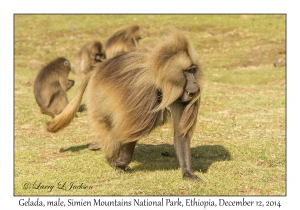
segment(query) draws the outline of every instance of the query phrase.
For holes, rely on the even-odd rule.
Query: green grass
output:
[[[285,42],[285,15],[280,15],[15,15],[15,23],[14,116],[14,195],[21,195],[286,195],[286,91],[285,82],[286,74],[285,67],[276,68],[272,65],[276,58],[283,56],[280,52]],[[178,161],[175,155],[171,125],[165,125],[139,141],[131,165],[132,171],[121,175],[108,166],[101,151],[91,151],[87,148],[89,143],[94,141],[95,137],[88,123],[86,113],[80,113],[67,128],[56,134],[46,133],[45,124],[50,118],[41,114],[33,96],[33,82],[38,71],[29,68],[29,60],[34,59],[46,63],[58,56],[64,56],[74,63],[76,51],[87,41],[97,39],[104,43],[110,34],[117,28],[128,23],[138,23],[146,30],[140,44],[144,45],[158,38],[171,26],[177,27],[189,37],[198,51],[204,74],[204,87],[197,124],[191,145],[193,168],[195,172],[204,181],[199,183],[182,180]],[[72,182],[78,185],[82,183],[89,188],[66,190],[58,189],[57,184],[66,182],[66,186]],[[26,188],[26,183],[36,183],[56,186],[53,190]],[[69,99],[73,98],[79,88],[79,82],[68,93]],[[161,152],[170,152],[172,157],[161,156]],[[71,72],[70,77],[76,80],[76,76]]]

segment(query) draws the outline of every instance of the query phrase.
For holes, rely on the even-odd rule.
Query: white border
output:
[[[14,35],[13,26],[13,15],[16,13],[139,13],[159,13],[163,14],[168,13],[202,13],[206,14],[211,13],[280,13],[287,13],[287,108],[287,193],[287,197],[273,197],[276,200],[280,200],[282,204],[281,209],[297,209],[299,197],[297,194],[299,185],[299,168],[298,164],[299,159],[298,150],[299,138],[296,131],[299,130],[300,104],[299,100],[300,96],[299,79],[300,70],[298,61],[300,56],[298,52],[299,47],[299,13],[297,5],[292,2],[274,0],[260,1],[255,0],[249,1],[224,1],[220,0],[200,1],[189,1],[191,0],[166,2],[156,0],[148,1],[117,1],[113,0],[105,1],[59,1],[55,0],[47,1],[31,1],[12,1],[0,3],[1,16],[0,20],[1,30],[0,36],[1,48],[1,69],[0,74],[1,84],[0,92],[2,100],[1,105],[2,116],[1,121],[1,131],[5,133],[1,135],[2,150],[0,154],[1,165],[0,206],[5,207],[21,208],[18,203],[21,197],[13,197],[13,109],[14,105],[13,100],[13,96],[14,92],[13,87],[14,80],[13,73],[14,69],[13,64],[14,53],[13,48],[13,39]],[[270,200],[272,197],[244,197],[250,200]],[[242,197],[223,197],[229,200],[238,200]],[[217,197],[200,197],[207,200],[210,199],[220,199]],[[63,199],[68,199],[73,197],[63,197]],[[47,199],[47,196],[40,199]],[[134,199],[129,196],[128,199]],[[111,199],[107,197],[103,199]],[[89,197],[83,197],[89,199]]]

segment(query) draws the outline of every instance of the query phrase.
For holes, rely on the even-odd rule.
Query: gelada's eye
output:
[[[195,73],[196,71],[197,66],[193,64],[185,70],[190,73]]]
[[[192,98],[194,95],[194,93],[190,93],[186,91],[189,97]]]

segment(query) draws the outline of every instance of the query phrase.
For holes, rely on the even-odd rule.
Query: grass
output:
[[[14,104],[14,195],[21,195],[286,195],[286,106],[285,67],[274,68],[273,63],[276,58],[284,56],[281,52],[285,42],[285,15],[280,15],[15,15]],[[179,28],[190,38],[198,51],[204,74],[204,87],[198,121],[191,145],[193,168],[195,172],[204,181],[200,183],[183,181],[173,145],[171,126],[165,125],[139,141],[131,165],[132,171],[121,175],[109,167],[100,151],[90,151],[87,146],[96,139],[89,126],[85,112],[79,114],[67,128],[56,134],[46,133],[45,124],[50,118],[40,114],[33,95],[33,82],[38,71],[29,68],[29,61],[33,59],[46,63],[58,56],[64,56],[74,63],[76,53],[86,41],[97,39],[104,43],[109,35],[118,27],[132,22],[138,23],[146,30],[140,44],[142,46],[160,36],[171,26]],[[67,190],[58,188],[59,183],[70,187],[71,184],[86,186],[86,189],[75,189]],[[77,82],[68,93],[69,99],[73,98],[80,86]],[[172,153],[171,157],[160,156],[162,151]],[[51,185],[56,186],[50,191],[41,187]],[[76,77],[72,72],[69,76],[76,81]]]

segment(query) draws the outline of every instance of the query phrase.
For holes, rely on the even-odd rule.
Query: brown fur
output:
[[[182,169],[183,177],[190,179],[200,179],[191,172],[190,153],[189,142],[196,124],[200,98],[202,73],[200,68],[197,54],[187,39],[179,32],[175,32],[154,46],[141,48],[134,51],[116,56],[100,64],[91,77],[90,82],[87,88],[87,105],[89,120],[99,139],[101,149],[111,166],[125,170],[130,162],[136,141],[148,134],[159,125],[164,123],[167,110],[171,112],[175,131],[174,136],[175,146]],[[193,64],[196,70],[194,75],[199,87],[190,100],[185,102],[180,101],[181,96],[184,95],[185,87],[188,82],[183,72]],[[64,112],[49,123],[47,128],[49,132],[56,132],[60,128],[55,125],[65,124],[62,121],[70,122],[76,111],[75,105],[73,108],[66,108],[66,115]],[[185,146],[177,146],[181,144]]]
[[[113,57],[121,53],[125,52],[129,52],[133,50],[137,47],[139,39],[141,39],[142,34],[142,30],[140,26],[138,25],[127,25],[122,27],[117,30],[110,36],[105,44],[105,48],[106,58],[108,59]]]
[[[81,84],[78,92],[65,109],[58,115],[60,116],[55,117],[52,122],[47,122],[47,131],[50,132],[56,132],[62,129],[68,125],[76,115],[76,111],[79,109],[82,98],[87,85],[88,85],[90,78],[93,73],[94,72],[89,72],[91,73],[88,73]]]
[[[57,115],[67,106],[68,102],[66,91],[70,89],[74,85],[74,81],[68,79],[68,75],[71,69],[70,63],[66,58],[60,57],[50,63],[40,70],[35,80],[34,85],[34,94],[36,101],[40,107],[41,113],[51,116],[52,118]]]
[[[77,75],[79,81],[83,81],[84,77],[92,70],[94,66],[97,62],[101,62],[105,58],[104,47],[103,47],[101,42],[97,41],[92,41],[87,43],[86,43],[80,50],[77,55],[74,67],[74,71]]]

